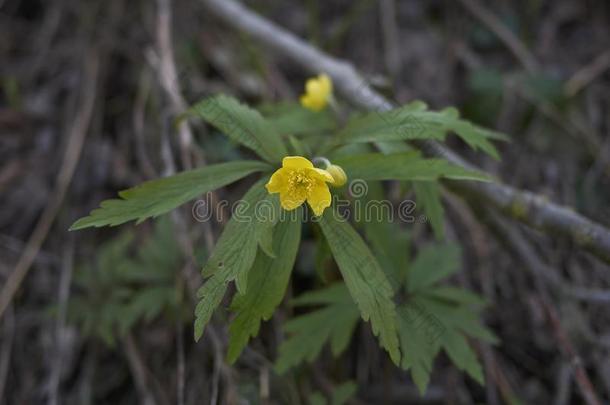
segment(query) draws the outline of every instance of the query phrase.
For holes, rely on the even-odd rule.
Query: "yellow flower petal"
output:
[[[290,192],[286,190],[282,190],[280,193],[280,203],[282,207],[286,210],[292,210],[297,208],[303,204],[306,200],[305,196],[301,197]]]
[[[334,179],[332,175],[326,170],[318,168],[314,168],[313,167],[312,172],[313,177],[326,182],[334,183]]]
[[[304,169],[310,169],[314,167],[312,163],[307,159],[303,157],[299,156],[287,156],[283,158],[282,164],[283,168]]]
[[[269,181],[266,185],[266,188],[269,193],[277,193],[281,191],[281,189],[286,187],[286,177],[282,169],[279,169],[274,172]]]
[[[307,201],[316,216],[322,215],[324,209],[331,205],[331,194],[327,184],[322,181],[318,181],[311,192],[309,196],[307,197]]]

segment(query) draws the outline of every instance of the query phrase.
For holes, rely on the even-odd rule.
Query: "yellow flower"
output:
[[[331,203],[331,195],[327,183],[334,183],[333,177],[326,170],[315,168],[309,160],[300,156],[286,156],[282,162],[282,167],[274,172],[266,186],[269,193],[279,193],[281,206],[287,210],[291,210],[295,209],[307,201],[314,213],[318,216],[322,214],[325,208],[329,207]]]
[[[332,82],[329,76],[325,74],[321,74],[317,77],[308,79],[305,86],[306,93],[302,95],[300,99],[302,106],[313,111],[320,111],[326,107],[332,95]]]

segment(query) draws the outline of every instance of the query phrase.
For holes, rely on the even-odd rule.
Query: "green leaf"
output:
[[[290,150],[290,155],[303,156],[311,155],[311,152],[306,144],[302,142],[296,137],[292,135],[289,135],[288,138]]]
[[[485,299],[484,299],[477,294],[464,289],[451,286],[436,286],[425,291],[426,295],[440,300],[444,300],[454,304],[473,307],[476,309],[480,309],[488,305]]]
[[[332,398],[331,405],[343,405],[356,394],[357,389],[357,385],[352,381],[348,381],[338,386],[336,386],[332,394]]]
[[[474,352],[468,344],[466,335],[494,344],[498,342],[494,334],[479,322],[479,312],[485,305],[485,301],[475,294],[459,288],[435,285],[441,280],[459,269],[461,260],[459,245],[433,245],[422,249],[410,267],[407,279],[408,301],[399,308],[399,334],[403,356],[402,367],[411,371],[414,380],[422,394],[428,384],[434,358],[440,349],[444,350],[455,365],[466,372],[479,383],[484,383],[481,366]]]
[[[497,151],[489,139],[501,139],[505,137],[493,131],[485,129],[459,118],[459,112],[454,108],[450,107],[438,112],[427,110],[425,103],[416,101],[399,108],[382,112],[373,112],[353,118],[339,135],[340,142],[374,142],[397,141],[420,139],[444,140],[447,132],[454,132],[474,149],[481,149],[494,158],[500,159]]]
[[[366,321],[370,321],[374,335],[378,336],[381,344],[388,352],[393,362],[398,364],[400,355],[397,332],[395,305],[392,299],[393,295],[393,289],[380,266],[360,236],[345,219],[339,219],[337,213],[331,209],[326,211],[320,220],[320,225],[352,297],[359,307],[362,317]]]
[[[354,220],[357,226],[361,227],[374,255],[394,287],[398,289],[406,274],[406,267],[409,260],[409,251],[410,235],[408,231],[402,228],[398,222],[393,221],[392,214],[392,209],[385,197],[384,191],[381,182],[373,181],[367,184],[367,193],[354,201]]]
[[[304,108],[299,103],[283,103],[270,106],[266,106],[262,108],[262,112],[269,122],[275,127],[276,131],[283,135],[286,134],[293,134],[295,135],[317,133],[332,130],[335,126],[335,121],[332,112],[328,109],[317,112]]]
[[[309,405],[327,405],[327,401],[323,394],[317,391],[314,391],[309,397],[308,399]]]
[[[333,388],[330,405],[343,405],[349,401],[355,394],[357,390],[357,386],[353,381],[349,381]],[[325,405],[329,404],[326,398],[319,391],[315,391],[308,397],[309,405]]]
[[[330,341],[332,354],[336,356],[343,352],[347,346],[359,319],[360,315],[350,296],[349,292],[344,283],[338,283],[324,289],[304,294],[293,301],[297,305],[327,304],[322,308],[290,320],[284,326],[285,331],[291,334],[279,347],[279,354],[275,367],[277,373],[283,373],[292,367],[306,361],[312,362],[318,356],[326,342]]]
[[[245,294],[248,274],[255,259],[261,234],[278,215],[274,218],[259,214],[260,206],[269,207],[277,206],[269,200],[278,196],[269,195],[263,186],[266,180],[261,180],[250,188],[234,211],[233,216],[225,228],[203,270],[203,276],[209,278],[199,290],[197,295],[201,299],[195,310],[196,318],[194,332],[196,341],[200,338],[214,311],[220,303],[230,282],[234,280],[239,294]]]
[[[232,139],[251,149],[264,159],[271,163],[278,163],[287,153],[285,146],[273,125],[263,118],[259,112],[226,95],[217,95],[203,100],[194,105],[186,114],[194,115],[202,118]]]
[[[434,245],[423,248],[419,253],[409,268],[407,280],[407,286],[410,293],[426,288],[458,271],[461,265],[461,250],[459,246],[454,244],[448,244],[444,245]]]
[[[421,309],[406,304],[398,308],[399,322],[399,333],[402,355],[401,367],[406,370],[410,370],[412,377],[420,392],[423,395],[429,382],[435,356],[439,353],[440,345],[437,338],[430,334],[434,329],[430,326],[434,326],[434,320],[430,320]]]
[[[420,101],[415,101],[399,108],[387,111],[375,111],[358,115],[350,119],[344,129],[339,133],[338,138],[344,142],[353,142],[357,143],[364,142],[401,141],[416,139],[435,139],[440,140],[444,139],[445,135],[436,125],[432,126],[428,125],[422,119],[422,113],[427,108],[426,104]]]
[[[123,232],[100,246],[93,260],[89,259],[86,266],[78,266],[73,282],[79,287],[72,296],[68,307],[69,319],[76,321],[85,335],[94,334],[109,344],[113,344],[115,337],[126,333],[139,322],[152,320],[165,313],[175,314],[182,309],[179,304],[175,283],[175,270],[181,265],[182,255],[175,237],[170,219],[166,216],[155,221],[152,233],[143,238],[134,238],[134,232],[130,231]]]
[[[70,231],[89,227],[114,226],[133,220],[139,223],[148,218],[161,215],[207,192],[231,183],[254,172],[268,169],[269,165],[256,161],[237,161],[208,166],[175,175],[146,182],[133,188],[119,192],[120,199],[114,199],[103,201],[98,209],[93,210],[89,216],[80,219],[71,226]]]
[[[497,341],[493,334],[479,323],[476,312],[467,307],[459,306],[443,299],[433,298],[418,293],[409,300],[399,311],[401,318],[404,322],[401,326],[401,348],[404,354],[403,359],[403,368],[412,367],[413,378],[422,392],[425,388],[428,380],[433,358],[441,347],[447,353],[450,359],[459,369],[464,371],[480,384],[484,383],[482,368],[475,353],[466,340],[466,334],[493,343]],[[418,348],[416,352],[409,352],[409,346]]]
[[[334,159],[333,163],[341,166],[345,171],[349,179],[376,180],[409,180],[430,181],[445,178],[459,180],[491,181],[491,177],[481,172],[469,170],[450,163],[443,159],[426,159],[422,157],[420,152],[415,152],[387,154],[374,153],[359,155],[342,156]]]
[[[253,265],[248,274],[248,289],[244,295],[236,294],[230,308],[237,313],[229,328],[228,362],[233,363],[237,359],[251,337],[256,336],[259,332],[261,320],[269,320],[275,309],[283,299],[285,292],[296,257],[299,245],[301,232],[301,209],[298,209],[299,215],[291,215],[276,225],[273,234],[273,250],[278,253],[278,257],[272,258],[259,252]]]
[[[416,298],[419,304],[425,307],[429,313],[433,314],[436,319],[446,328],[455,330],[472,337],[494,344],[498,343],[497,337],[488,329],[480,323],[479,318],[480,307],[478,308],[468,305],[460,304],[449,299],[448,296],[438,296],[438,289],[431,289],[418,294]],[[429,294],[436,291],[436,294]]]
[[[454,331],[449,329],[441,336],[443,349],[448,355],[451,360],[459,369],[464,371],[480,384],[484,385],[485,381],[482,368],[475,353],[468,343],[463,335]]]
[[[425,182],[417,181],[413,183],[416,196],[417,204],[422,206],[438,241],[444,239],[444,210],[440,196],[440,185],[436,182]]]

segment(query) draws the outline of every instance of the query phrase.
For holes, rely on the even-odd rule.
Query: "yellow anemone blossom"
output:
[[[329,76],[325,74],[321,74],[318,76],[307,80],[305,87],[305,93],[300,97],[300,101],[303,107],[307,108],[313,111],[320,111],[326,107],[332,95],[332,82]]]
[[[334,183],[333,177],[326,170],[315,168],[309,160],[300,156],[286,156],[282,162],[282,167],[274,172],[266,186],[269,193],[280,193],[280,202],[282,207],[287,210],[294,210],[306,201],[307,201],[316,216],[323,214],[324,209],[330,206],[331,202],[331,195],[327,183]]]

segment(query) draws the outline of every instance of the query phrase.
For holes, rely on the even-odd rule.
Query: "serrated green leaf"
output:
[[[155,222],[152,234],[143,239],[140,245],[135,244],[134,232],[130,231],[123,232],[116,237],[101,245],[92,265],[77,268],[73,282],[79,287],[72,296],[68,308],[69,318],[79,324],[84,335],[96,335],[107,343],[113,345],[116,337],[125,334],[139,322],[151,320],[168,311],[174,312],[180,309],[174,282],[175,278],[175,269],[179,268],[182,255],[177,242],[173,237],[173,229],[167,216]]]
[[[197,292],[200,301],[195,310],[196,315],[194,332],[196,341],[200,338],[206,325],[223,297],[229,283],[234,280],[239,294],[245,294],[246,290],[248,273],[255,259],[259,243],[261,233],[265,232],[270,222],[277,221],[279,213],[269,216],[260,214],[260,207],[274,207],[278,206],[270,201],[278,196],[268,194],[263,185],[267,181],[263,179],[252,186],[242,199],[234,211],[233,216],[226,226],[202,272],[204,277],[210,277]]]
[[[432,329],[429,324],[434,325],[422,311],[417,310],[407,305],[403,305],[397,309],[399,320],[399,333],[402,355],[401,367],[406,370],[410,370],[412,377],[420,392],[423,395],[429,382],[435,356],[439,353],[440,346],[438,339],[429,334]]]
[[[451,360],[459,369],[464,371],[480,384],[484,385],[485,381],[482,368],[475,353],[468,343],[463,335],[452,330],[448,330],[441,336],[443,349],[448,355]]]
[[[427,110],[427,106],[419,101],[392,110],[381,112],[373,112],[353,118],[339,135],[340,142],[374,142],[397,141],[420,139],[444,140],[447,132],[454,132],[474,149],[481,149],[494,158],[499,159],[498,152],[489,139],[501,139],[505,137],[500,134],[480,127],[460,118],[458,111],[454,108],[450,107],[438,112]]]
[[[451,163],[443,159],[424,159],[418,151],[403,153],[397,153],[386,155],[378,153],[374,153],[359,155],[342,156],[334,159],[333,163],[341,166],[345,171],[349,179],[376,180],[409,180],[430,181],[442,178],[461,180],[492,181],[491,177],[481,172],[469,170]]]
[[[71,226],[70,231],[89,227],[114,226],[133,220],[139,223],[148,218],[161,215],[207,192],[231,183],[254,172],[269,169],[268,165],[258,161],[237,161],[208,166],[193,170],[183,172],[176,175],[146,182],[136,187],[119,192],[120,199],[104,200],[98,209],[93,210],[89,216],[80,219]]]
[[[422,393],[428,384],[433,360],[440,349],[444,350],[459,369],[465,371],[479,383],[484,383],[481,366],[475,354],[466,341],[466,335],[494,344],[498,341],[494,334],[479,322],[479,312],[485,303],[480,297],[473,293],[454,287],[434,285],[439,281],[456,271],[460,263],[460,251],[458,245],[433,245],[421,250],[414,263],[410,266],[407,281],[409,296],[408,301],[399,308],[401,349],[403,353],[402,367],[410,368],[414,380]]]
[[[401,141],[417,139],[431,139],[444,140],[445,134],[439,125],[430,125],[429,120],[423,120],[427,107],[424,102],[416,101],[395,109],[387,111],[376,111],[358,115],[350,119],[345,127],[338,135],[339,139],[343,142],[368,142]]]
[[[256,256],[257,246],[266,243],[263,239],[268,237],[269,228],[273,226],[280,216],[278,196],[268,194],[264,187],[266,180],[261,180],[251,187],[235,207],[233,216],[223,231],[211,255],[203,268],[202,273],[205,278],[224,268],[230,267],[236,276],[236,287],[241,293],[245,292],[247,273]]]
[[[429,292],[439,291],[435,288],[433,289],[424,291],[417,295],[416,299],[421,306],[425,307],[428,312],[433,315],[445,328],[455,330],[472,337],[494,344],[498,343],[497,337],[479,321],[479,316],[480,308],[473,307],[472,305],[462,305],[450,300],[446,297],[436,295]]]
[[[427,320],[425,324],[428,325],[427,333],[440,343],[442,348],[459,369],[465,371],[480,384],[484,384],[482,369],[476,355],[469,345],[465,337],[467,335],[487,341],[493,344],[497,343],[497,338],[486,328],[480,324],[477,313],[467,306],[457,306],[453,303],[428,297],[420,294],[410,300],[411,304],[424,313]]]
[[[299,215],[291,215],[286,219],[276,224],[273,233],[273,250],[278,253],[278,257],[272,258],[259,252],[251,269],[248,274],[248,289],[244,295],[236,294],[230,308],[237,313],[229,328],[228,362],[233,363],[237,359],[251,337],[256,336],[259,332],[261,320],[269,320],[275,309],[283,299],[299,246],[302,220],[299,209]]]
[[[433,181],[425,182],[418,181],[413,182],[417,203],[418,205],[422,206],[427,217],[434,232],[436,239],[440,240],[444,239],[444,210],[440,196],[440,187],[438,183]]]
[[[454,244],[446,244],[444,245],[436,244],[424,248],[419,252],[414,261],[409,268],[407,280],[407,288],[410,293],[426,288],[458,271],[461,265],[461,250],[459,246]]]
[[[222,300],[228,286],[229,281],[233,276],[231,268],[226,267],[221,270],[216,272],[212,277],[203,284],[197,292],[197,296],[200,300],[195,309],[194,336],[197,342],[203,334],[205,327],[210,320],[215,310]]]
[[[287,150],[274,126],[264,119],[259,112],[226,95],[218,95],[202,100],[192,107],[186,114],[200,117],[218,129],[230,138],[251,149],[264,159],[271,163],[278,163],[287,154]]]
[[[359,307],[362,317],[366,321],[370,321],[374,335],[378,336],[381,344],[388,352],[393,362],[398,364],[400,355],[397,332],[395,305],[392,299],[393,295],[393,289],[376,260],[358,233],[343,219],[338,219],[338,214],[332,210],[326,210],[319,223],[343,277],[352,297]]]
[[[342,283],[338,283],[325,289],[310,293],[303,297],[298,297],[295,301],[301,305],[307,305],[316,303],[329,304],[322,308],[290,320],[284,325],[284,329],[291,334],[279,347],[279,355],[275,365],[276,372],[281,373],[305,361],[312,362],[320,353],[325,343],[330,341],[332,353],[336,356],[345,350],[360,317],[358,310],[352,299],[346,286]]]

